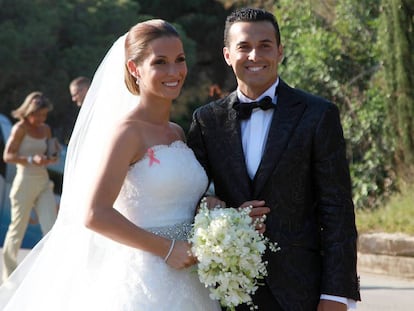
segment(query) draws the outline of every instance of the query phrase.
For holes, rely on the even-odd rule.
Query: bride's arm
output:
[[[87,206],[85,221],[85,226],[90,229],[120,243],[149,252],[162,258],[166,257],[173,242],[166,238],[158,236],[139,227],[134,224],[112,207],[119,193],[131,163],[143,157],[146,151],[145,145],[140,143],[139,132],[135,129],[128,126],[127,122],[125,122],[117,127],[117,131],[110,140],[103,157],[103,160],[95,177],[92,184],[91,194]],[[196,261],[187,252],[190,248],[189,243],[182,241],[177,241],[168,259],[168,264],[178,269],[192,265]]]

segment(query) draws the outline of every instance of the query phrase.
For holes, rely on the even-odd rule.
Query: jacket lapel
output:
[[[278,88],[278,95],[277,104],[270,127],[264,153],[253,182],[253,197],[257,198],[262,190],[268,179],[275,170],[280,159],[289,142],[290,138],[302,115],[306,107],[305,103],[300,102],[293,89],[291,88],[281,80],[280,80]]]
[[[233,103],[237,101],[237,93],[233,92],[228,96],[228,100],[222,104],[225,106],[223,107],[226,112],[222,114],[223,120],[219,120],[218,124],[223,124],[223,132],[218,130],[219,133],[223,133],[223,135],[220,139],[221,143],[220,144],[223,148],[224,153],[223,156],[225,157],[232,156],[229,167],[225,168],[225,173],[234,177],[235,183],[244,194],[246,194],[246,200],[251,199],[252,197],[252,191],[250,178],[248,175],[242,143],[240,122],[237,117],[236,111],[232,107]]]

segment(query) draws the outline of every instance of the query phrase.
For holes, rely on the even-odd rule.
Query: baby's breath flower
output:
[[[266,265],[268,264],[261,259],[267,247],[274,252],[280,250],[276,243],[271,243],[264,235],[257,232],[250,216],[251,208],[236,209],[230,208],[209,210],[205,201],[202,201],[199,213],[196,215],[192,234],[189,240],[192,244],[192,251],[199,261],[197,272],[200,280],[210,291],[210,297],[219,301],[222,306],[234,311],[236,306],[245,303],[253,310],[258,308],[253,304],[251,296],[257,291],[259,283],[267,274]]]

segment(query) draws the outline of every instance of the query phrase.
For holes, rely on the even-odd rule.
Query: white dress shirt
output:
[[[274,109],[263,110],[259,108],[253,109],[250,119],[241,120],[241,128],[242,142],[245,159],[246,164],[249,176],[253,180],[260,163],[264,150],[274,110]],[[251,99],[247,97],[237,88],[237,95],[240,102],[248,104],[254,101],[258,101],[267,96],[271,97],[274,104],[276,104],[277,96],[275,98],[275,91],[279,82],[279,78],[275,83],[261,95],[255,99]]]
[[[259,108],[253,109],[250,119],[241,120],[241,132],[243,149],[248,173],[249,177],[253,180],[261,161],[265,147],[274,111],[274,109],[263,110]],[[279,82],[279,77],[275,83],[256,99],[251,99],[247,97],[237,88],[237,93],[238,99],[241,103],[245,103],[247,104],[251,102],[260,100],[266,96],[270,97],[275,105],[277,104],[277,94],[275,97],[275,92]],[[348,309],[356,309],[356,301],[343,297],[322,294],[321,299],[337,301],[348,305]]]

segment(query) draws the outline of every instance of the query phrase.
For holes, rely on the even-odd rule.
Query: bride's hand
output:
[[[178,241],[177,239],[171,253],[166,262],[168,265],[176,269],[182,269],[187,268],[197,263],[197,258],[192,254],[191,249],[191,244],[185,241]]]

